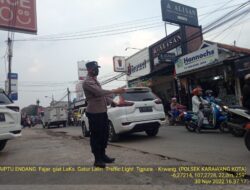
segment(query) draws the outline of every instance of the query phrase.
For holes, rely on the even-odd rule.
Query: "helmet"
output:
[[[194,89],[193,88],[192,94],[195,95],[199,95],[199,92],[203,90],[199,87],[198,87]]]
[[[174,97],[170,100],[175,101],[177,101],[177,99],[178,98]]]
[[[250,78],[250,74],[246,74],[248,75],[245,75],[245,80],[249,80]]]
[[[213,91],[211,90],[207,90],[206,89],[205,94],[208,96],[213,94]]]

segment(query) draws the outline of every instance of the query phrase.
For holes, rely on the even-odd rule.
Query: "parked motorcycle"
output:
[[[21,126],[22,124],[23,128],[28,127],[30,128],[32,125],[31,121],[29,117],[23,117],[21,120]]]
[[[250,151],[250,122],[246,124],[245,127],[246,133],[244,138],[245,144],[248,150]]]
[[[245,135],[246,131],[246,127],[247,125],[250,121],[250,115],[249,111],[242,107],[238,106],[236,106],[228,108],[227,112],[228,112],[229,119],[228,120],[228,124],[230,131],[234,136],[238,137],[242,137]]]
[[[184,112],[188,111],[187,110],[186,106],[179,104],[178,103],[177,110],[179,114],[178,117],[174,117],[174,116],[172,112],[173,111],[168,111],[168,115],[169,125],[182,124],[184,124]]]
[[[224,109],[222,105],[219,105],[219,99],[217,102],[218,103],[212,102],[204,107],[204,114],[205,118],[202,127],[199,129],[204,130],[215,130],[219,129],[221,132],[225,132],[228,131],[227,124],[227,114]],[[191,132],[195,132],[198,127],[198,117],[195,113],[191,112],[185,112],[184,115],[185,125],[187,130]]]

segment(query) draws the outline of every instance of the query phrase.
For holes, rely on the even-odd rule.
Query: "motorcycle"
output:
[[[201,126],[200,130],[215,130],[219,129],[222,132],[226,132],[228,131],[227,122],[227,114],[225,111],[226,107],[221,104],[219,100],[218,100],[214,102],[210,102],[210,104],[204,106],[204,114],[205,118],[202,127]],[[186,129],[190,132],[195,132],[198,127],[198,117],[195,113],[191,112],[184,112],[184,116],[185,124]],[[201,131],[196,131],[199,132]]]
[[[246,133],[244,138],[245,144],[248,150],[250,151],[250,122],[246,124],[245,127]]]
[[[186,106],[179,104],[177,106],[177,110],[179,114],[178,117],[174,117],[173,113],[172,111],[168,111],[168,116],[169,124],[171,125],[175,125],[176,123],[183,124],[184,120],[183,121],[184,116],[184,112],[188,111],[187,110]]]
[[[229,116],[228,123],[228,124],[231,134],[237,137],[242,137],[245,135],[246,131],[250,131],[245,129],[250,127],[246,127],[250,121],[250,115],[249,110],[246,110],[245,108],[238,106],[233,106],[227,109],[227,111]]]

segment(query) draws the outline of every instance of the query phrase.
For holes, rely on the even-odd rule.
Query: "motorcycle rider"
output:
[[[211,90],[206,90],[205,93],[206,95],[205,99],[210,103],[215,102],[215,97],[213,95],[213,91]]]
[[[247,74],[245,77],[245,85],[243,87],[243,95],[242,102],[243,106],[249,110],[250,110],[250,74]]]
[[[205,118],[203,113],[204,105],[207,104],[208,104],[208,102],[202,98],[202,89],[200,87],[196,87],[198,88],[193,89],[192,94],[193,94],[192,101],[192,109],[195,114],[197,114],[198,118],[198,124],[196,130],[198,132],[200,132],[201,128],[203,124],[204,118]]]
[[[174,123],[177,119],[178,121],[179,114],[180,114],[178,110],[178,107],[177,98],[173,97],[171,100],[171,106],[170,104],[171,110],[171,111],[173,118]],[[174,124],[176,125],[175,122]]]

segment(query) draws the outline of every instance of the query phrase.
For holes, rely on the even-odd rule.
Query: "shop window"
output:
[[[219,98],[227,105],[233,105],[237,104],[237,100],[235,94],[235,82],[234,80],[230,80],[228,81],[220,81],[217,86],[219,90],[218,97]]]

